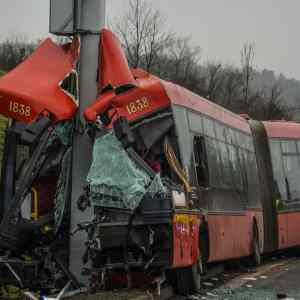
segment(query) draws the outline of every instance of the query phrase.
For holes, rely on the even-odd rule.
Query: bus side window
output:
[[[208,185],[208,169],[206,153],[205,148],[205,144],[204,137],[202,136],[195,136],[193,140],[194,159],[196,176],[198,185],[200,186],[207,187]]]

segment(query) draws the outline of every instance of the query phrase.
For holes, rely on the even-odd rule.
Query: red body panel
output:
[[[251,254],[252,231],[253,219],[256,213],[248,211],[244,214],[238,215],[220,214],[209,214],[207,218],[208,222],[210,242],[210,249],[209,262],[219,261],[229,259],[247,256]]]
[[[242,214],[234,214],[210,213],[204,217],[208,220],[209,236],[209,262],[214,262],[243,257],[250,256],[252,252],[253,220],[255,219],[258,227],[260,244],[262,249],[263,233],[263,215],[261,210],[250,210]],[[196,257],[198,241],[198,232],[191,230],[191,225],[188,220],[188,214],[185,215],[175,215],[173,221],[173,267],[182,267],[191,265],[197,261]],[[205,216],[201,215],[197,217],[197,224],[201,224],[201,219]],[[194,258],[193,260],[190,253],[194,253]]]
[[[281,249],[300,245],[300,233],[299,229],[300,217],[300,212],[294,211],[296,212],[282,212],[278,213],[279,238],[279,248]]]
[[[289,243],[288,242],[288,215],[285,213],[279,213],[277,217],[278,219],[278,245],[279,249],[287,248]]]
[[[199,254],[199,237],[200,217],[199,215],[183,214],[175,214],[173,218],[173,268],[189,266],[194,264],[197,262]]]
[[[128,84],[136,85],[136,82],[129,68],[127,59],[124,52],[121,47],[120,43],[114,34],[110,31],[106,29],[101,30],[100,52],[99,50],[101,64],[101,68],[99,70],[99,83],[101,88],[105,88],[108,84],[115,88],[121,85]]]
[[[288,239],[288,245],[289,247],[298,246],[300,245],[300,232],[299,228],[300,220],[300,213],[299,211],[297,212],[290,212],[286,213],[287,217],[287,225],[288,231],[287,235]]]
[[[78,54],[76,47],[79,47],[78,40],[74,39],[73,45],[69,44],[63,46],[59,46],[52,42],[51,39],[47,39],[38,47],[32,55],[10,72],[0,79],[0,113],[10,118],[25,122],[30,122],[38,115],[44,111],[51,113],[55,120],[62,120],[72,118],[77,108],[77,106],[69,95],[60,88],[59,84],[72,70]]]
[[[115,93],[113,90],[111,91],[106,92],[99,97],[98,96],[97,100],[84,111],[84,116],[86,120],[93,123],[94,122],[97,120],[97,116],[99,113],[100,112],[104,112],[111,107],[114,96],[115,98]]]
[[[137,79],[138,86],[116,96],[113,91],[106,92],[98,97],[94,103],[85,110],[84,115],[87,121],[94,122],[97,115],[104,112],[109,108],[110,115],[114,115],[115,117],[122,116],[126,116],[129,121],[135,120],[142,116],[146,115],[165,107],[169,106],[170,102],[165,92],[160,83],[160,80],[156,77],[151,75],[146,79]]]

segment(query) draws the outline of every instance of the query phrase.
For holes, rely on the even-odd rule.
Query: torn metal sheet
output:
[[[68,43],[62,46],[55,44],[49,37],[37,48],[33,54],[26,59],[14,69],[5,75],[0,80],[0,113],[7,117],[20,121],[28,123],[35,119],[39,114],[44,113],[50,114],[54,120],[63,120],[72,118],[77,108],[77,104],[74,101],[73,97],[61,87],[64,81],[74,70],[79,52],[79,40],[75,37],[72,43]]]
[[[124,51],[123,51],[120,43],[114,34],[110,31],[106,29],[101,30],[100,52],[99,50],[101,64],[101,68],[99,68],[99,73],[100,73],[98,77],[100,81],[99,84],[100,87],[104,88],[109,85],[115,88],[126,84],[130,84],[134,86],[137,84],[129,67]]]

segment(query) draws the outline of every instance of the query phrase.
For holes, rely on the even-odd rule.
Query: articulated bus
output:
[[[109,30],[102,30],[100,43],[99,96],[85,111],[86,131],[94,143],[93,160],[83,188],[84,193],[78,196],[78,209],[83,210],[90,206],[93,210],[93,218],[77,225],[79,230],[87,230],[88,241],[81,242],[87,248],[81,263],[85,274],[89,275],[92,289],[103,288],[121,273],[130,287],[133,283],[131,275],[141,271],[152,277],[164,273],[179,293],[186,294],[199,291],[201,277],[211,263],[246,257],[255,265],[260,264],[262,254],[300,245],[300,235],[297,230],[297,224],[300,219],[298,177],[300,170],[300,124],[285,121],[265,122],[250,120],[235,114],[173,83],[165,81],[140,69],[130,69],[117,38]],[[67,246],[71,198],[70,165],[72,150],[72,134],[77,128],[73,126],[77,107],[70,94],[65,92],[60,84],[71,73],[77,58],[73,46],[78,50],[74,39],[71,45],[60,47],[47,40],[21,65],[0,80],[0,113],[14,120],[8,131],[4,154],[0,211],[2,219],[0,230],[0,255],[4,253],[6,259],[16,258],[22,263],[24,248],[37,267],[53,279],[58,268],[48,268],[48,261],[67,257],[69,250]],[[26,145],[31,150],[28,158],[16,171],[16,149],[17,145]],[[40,273],[27,275],[22,266],[18,273],[32,284],[32,279],[41,278]],[[73,278],[66,266],[56,261],[64,271],[66,277]],[[41,84],[33,84],[42,73]],[[0,266],[0,275],[9,273]],[[37,286],[42,286],[43,282],[35,281]]]
[[[145,89],[141,94],[150,104],[155,101],[169,102],[167,106],[161,107],[150,113],[146,112],[129,125],[136,138],[133,147],[138,154],[142,147],[147,148],[148,141],[154,141],[146,152],[154,151],[160,166],[160,176],[174,184],[167,187],[170,196],[156,198],[145,194],[133,221],[130,214],[112,207],[112,203],[106,202],[107,207],[99,200],[99,219],[106,220],[99,224],[97,236],[102,247],[94,249],[99,255],[93,255],[96,269],[105,271],[127,265],[127,269],[138,265],[150,267],[174,269],[171,276],[178,292],[186,294],[200,289],[200,274],[207,263],[227,260],[241,257],[252,256],[254,263],[260,264],[260,254],[268,250],[269,245],[266,239],[274,239],[275,232],[265,232],[266,223],[264,213],[265,206],[272,206],[272,191],[262,184],[260,177],[265,176],[265,171],[260,172],[256,159],[257,150],[250,125],[248,121],[186,90],[171,83],[164,82],[148,74],[150,93]],[[120,109],[116,105],[123,102],[125,96],[130,102],[136,98],[134,88],[115,97],[112,110]],[[150,94],[154,83],[161,95]],[[121,250],[124,239],[126,243],[126,256]],[[175,168],[169,157],[167,146],[175,162]],[[148,258],[142,250],[148,248],[151,254]],[[111,111],[107,114],[119,114]],[[102,136],[96,143],[101,143]],[[130,256],[130,260],[123,259]],[[277,244],[272,249],[277,249]],[[146,163],[148,158],[144,156]]]

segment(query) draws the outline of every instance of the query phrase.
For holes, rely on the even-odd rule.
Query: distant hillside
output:
[[[263,90],[270,88],[276,83],[280,89],[282,93],[282,98],[284,98],[286,104],[289,108],[293,114],[293,118],[300,121],[300,81],[294,79],[290,79],[281,74],[277,76],[273,71],[269,70],[264,70],[261,72],[256,72],[254,76],[253,82],[253,86],[257,89]]]

